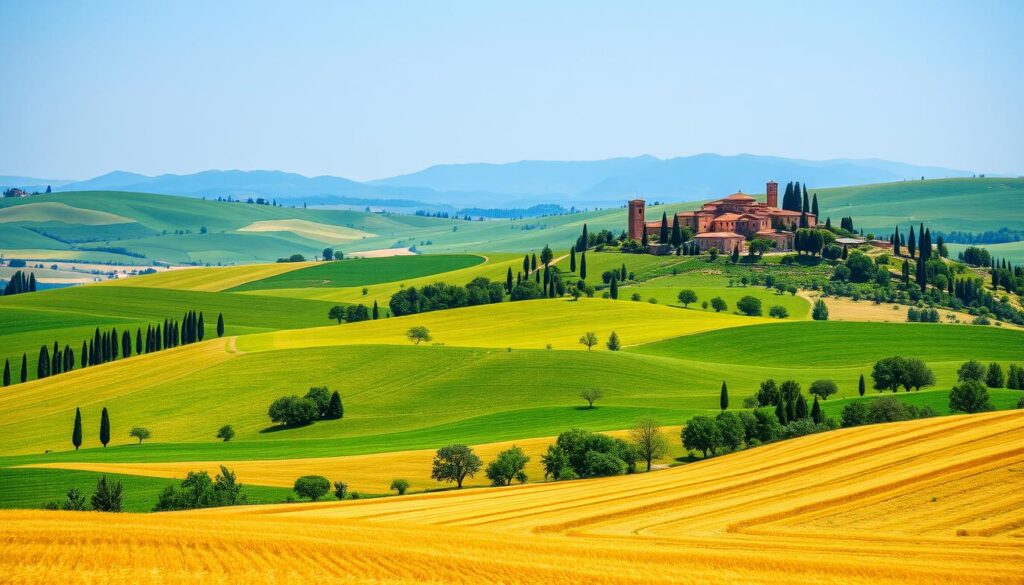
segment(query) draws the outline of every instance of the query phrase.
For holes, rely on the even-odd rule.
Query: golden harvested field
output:
[[[844,297],[830,297],[824,300],[829,310],[829,319],[837,321],[882,322],[902,323],[906,322],[908,306],[889,303],[876,304],[871,300],[866,299],[857,301]],[[945,309],[939,309],[940,315],[944,323],[957,322],[949,320],[947,315],[954,315],[958,322],[970,324],[975,317],[967,313]],[[818,299],[820,295],[813,291],[802,291],[798,294],[812,303]],[[1020,329],[1016,325],[1009,323],[1002,323],[1001,327]],[[899,307],[894,311],[893,306]]]
[[[280,263],[247,265],[223,267],[188,268],[169,270],[155,274],[139,276],[120,280],[109,281],[108,286],[124,286],[212,292],[223,291],[253,281],[316,265],[316,262],[284,262]]]
[[[212,477],[219,473],[219,466],[223,464],[235,472],[241,483],[292,488],[296,478],[305,475],[322,475],[333,480],[342,479],[348,484],[350,489],[371,494],[388,492],[391,480],[398,478],[409,480],[411,492],[446,486],[430,479],[432,462],[435,450],[424,449],[363,455],[293,459],[133,463],[68,462],[31,464],[25,467],[72,469],[108,473],[183,479],[189,471],[206,470]],[[531,481],[542,481],[544,473],[540,458],[557,437],[542,437],[472,446],[484,462],[492,461],[498,453],[512,446],[519,446],[530,458],[526,471]],[[658,463],[664,464],[671,463],[669,458],[683,454],[678,439],[681,427],[673,426],[661,428],[673,447],[669,457]],[[464,486],[488,486],[489,481],[481,471],[473,478],[466,478]],[[604,434],[627,438],[628,431],[611,431]]]
[[[319,223],[306,220],[294,219],[286,219],[282,220],[265,220],[253,222],[237,231],[244,232],[289,232],[313,240],[331,244],[342,243],[369,237],[375,237],[375,234],[351,228]]]
[[[188,581],[295,582],[313,579],[350,583],[901,583],[1024,583],[1024,489],[1024,412],[1014,411],[930,419],[856,428],[787,441],[660,472],[594,480],[448,492],[372,500],[275,505],[147,515],[13,511],[0,512],[0,573],[11,583],[71,582],[156,583]]]

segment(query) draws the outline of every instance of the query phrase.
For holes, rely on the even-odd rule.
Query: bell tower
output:
[[[628,202],[628,238],[639,241],[642,240],[643,232],[645,225],[645,201],[641,199],[635,199]]]
[[[767,202],[767,207],[778,207],[778,183],[774,181],[769,181],[766,186]]]

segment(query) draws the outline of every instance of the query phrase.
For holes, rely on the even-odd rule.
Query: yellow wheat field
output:
[[[1024,411],[931,419],[850,429],[783,442],[656,473],[606,479],[427,494],[372,500],[277,505],[146,515],[18,511],[0,512],[0,580],[11,583],[76,582],[131,583],[213,582],[466,583],[749,583],[754,584],[839,583],[1024,583]]]

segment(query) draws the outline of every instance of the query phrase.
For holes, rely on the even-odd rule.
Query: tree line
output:
[[[134,354],[138,355],[202,341],[205,335],[204,313],[191,310],[185,313],[181,321],[165,319],[162,324],[148,325],[144,335],[141,327],[137,328],[134,341],[129,330],[118,331],[116,327],[104,332],[97,327],[92,337],[82,342],[81,351],[77,360],[73,348],[67,345],[62,348],[56,340],[51,349],[46,345],[40,346],[36,366],[36,380],[72,371],[78,363],[83,368],[130,357]],[[2,383],[4,388],[15,382],[9,357],[4,364]],[[23,383],[29,380],[27,354],[23,353],[18,380]],[[218,338],[224,334],[224,316],[219,313],[216,328]]]
[[[38,289],[34,273],[30,273],[26,276],[25,272],[19,270],[14,273],[10,280],[5,286],[3,292],[3,296],[34,292]]]

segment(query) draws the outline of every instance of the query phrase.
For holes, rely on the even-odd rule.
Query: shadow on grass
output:
[[[273,433],[288,430],[301,428],[311,426],[314,422],[308,422],[308,423],[292,425],[283,425],[285,424],[274,425],[260,430],[259,433],[264,434],[269,433]]]

